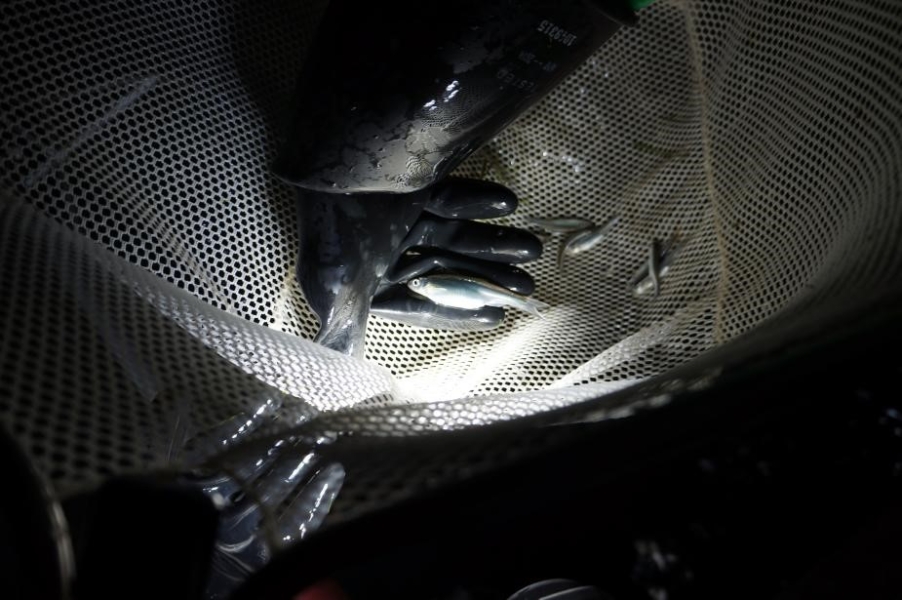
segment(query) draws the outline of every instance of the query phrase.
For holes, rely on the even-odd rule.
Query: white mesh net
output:
[[[317,325],[294,279],[295,229],[292,192],[268,174],[303,54],[322,9],[322,2],[74,2],[53,6],[15,0],[0,5],[0,123],[3,199],[1,252],[4,271],[0,370],[0,416],[63,490],[97,476],[166,463],[209,430],[269,407],[289,425],[320,418],[324,427],[387,435],[475,426],[586,400],[672,368],[787,311],[808,311],[845,295],[878,294],[900,275],[902,127],[902,9],[897,2],[758,2],[662,1],[641,13],[640,25],[621,31],[544,101],[466,163],[460,173],[500,181],[520,195],[522,208],[506,222],[528,228],[527,217],[583,216],[599,223],[618,215],[620,223],[602,245],[556,266],[559,238],[551,238],[541,261],[526,266],[538,282],[537,297],[553,306],[544,321],[514,312],[493,332],[438,332],[373,318],[367,333],[367,365],[310,344]],[[654,240],[672,240],[678,249],[658,295],[634,296],[628,284]]]

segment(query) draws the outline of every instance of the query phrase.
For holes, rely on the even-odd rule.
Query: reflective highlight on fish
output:
[[[533,218],[529,218],[530,223],[550,233],[572,233],[593,227],[594,223],[590,220],[578,217],[560,217],[551,219]]]
[[[461,309],[477,309],[485,306],[510,307],[540,317],[542,312],[551,307],[547,304],[510,291],[506,289],[475,278],[447,275],[436,275],[425,277],[420,277],[410,280],[407,285],[410,290],[440,305]]]
[[[558,268],[562,267],[564,256],[573,256],[589,250],[597,245],[619,224],[620,217],[613,217],[604,224],[572,234],[561,244],[558,255]]]

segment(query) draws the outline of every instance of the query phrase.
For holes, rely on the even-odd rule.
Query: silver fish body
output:
[[[576,217],[559,217],[550,219],[532,218],[529,219],[530,223],[550,233],[570,233],[580,231],[591,227],[595,224],[587,219]]]
[[[573,256],[589,250],[599,244],[611,231],[619,222],[619,217],[613,217],[603,224],[586,230],[575,233],[568,237],[561,245],[558,256],[558,268],[562,265],[564,256]]]
[[[640,296],[651,295],[656,296],[660,293],[661,281],[669,272],[676,256],[681,248],[672,240],[662,245],[656,241],[652,242],[648,259],[636,272],[631,281],[631,286],[635,295]]]
[[[660,281],[661,261],[659,245],[656,240],[653,240],[650,246],[648,264],[649,274],[652,284],[652,288],[655,296],[658,296],[660,292]]]
[[[442,275],[433,275],[411,279],[407,285],[410,290],[440,305],[463,309],[476,309],[486,306],[511,307],[536,316],[541,316],[541,312],[549,308],[548,304],[513,292],[485,281],[464,276]]]

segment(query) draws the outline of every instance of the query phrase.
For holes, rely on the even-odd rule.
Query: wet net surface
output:
[[[291,426],[322,418],[329,428],[392,436],[471,427],[573,404],[673,368],[780,315],[807,313],[847,296],[878,295],[900,276],[902,98],[902,9],[893,2],[741,3],[662,1],[643,12],[639,26],[620,32],[545,100],[468,161],[459,172],[505,183],[521,196],[521,209],[507,222],[526,227],[528,217],[582,216],[599,223],[618,216],[619,224],[597,248],[556,265],[560,238],[549,239],[543,259],[527,267],[538,283],[537,297],[553,306],[544,321],[513,313],[501,329],[484,333],[434,332],[373,318],[367,333],[368,365],[346,359],[309,344],[317,326],[294,279],[295,227],[292,192],[269,174],[299,68],[323,7],[321,2],[12,2],[0,6],[0,184],[4,188],[0,244],[3,279],[0,416],[62,490],[107,474],[165,464],[237,424],[275,414]],[[629,283],[654,240],[673,242],[677,250],[658,297],[634,295]]]

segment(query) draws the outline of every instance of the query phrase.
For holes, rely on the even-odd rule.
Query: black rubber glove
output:
[[[420,326],[449,329],[480,330],[498,326],[504,318],[504,309],[488,307],[472,311],[442,307],[407,291],[404,281],[432,271],[474,275],[522,294],[531,294],[535,286],[530,276],[512,264],[534,260],[542,254],[542,243],[533,235],[523,230],[470,221],[509,215],[518,205],[513,192],[497,184],[477,180],[449,179],[427,190],[405,195],[383,194],[345,195],[303,191],[298,192],[300,246],[297,275],[305,295],[321,326],[316,341],[336,350],[362,357],[363,339],[371,301],[374,314]]]

